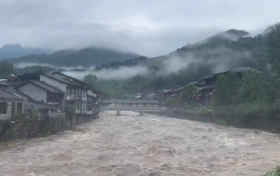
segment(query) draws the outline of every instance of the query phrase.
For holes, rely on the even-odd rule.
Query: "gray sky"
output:
[[[132,51],[143,55],[154,56],[166,54],[188,43],[196,42],[216,33],[232,28],[248,30],[253,33],[263,30],[268,26],[279,21],[280,13],[279,9],[280,5],[280,0],[236,0],[232,1],[220,0],[0,0],[0,46],[5,44],[18,43],[24,46],[50,48],[56,50],[67,48],[80,48],[88,46],[99,46],[119,49],[128,51]]]

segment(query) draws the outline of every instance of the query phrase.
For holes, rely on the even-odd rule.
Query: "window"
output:
[[[87,109],[88,111],[92,111],[93,109],[93,105],[91,104],[87,104]]]
[[[0,114],[6,114],[7,112],[7,103],[5,102],[0,102]]]
[[[17,103],[17,114],[19,114],[23,112],[23,103]]]
[[[71,90],[71,98],[69,99],[74,100],[75,100],[75,90]]]
[[[79,92],[80,91],[76,90],[76,100],[80,99],[79,98]]]
[[[82,101],[87,101],[87,95],[85,91],[82,91]]]
[[[70,89],[67,89],[67,94],[66,92],[67,96],[70,96]]]
[[[75,90],[71,90],[71,97],[72,95],[75,96]]]

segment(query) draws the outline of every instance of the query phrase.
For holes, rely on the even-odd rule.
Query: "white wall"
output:
[[[87,94],[93,96],[94,96],[94,94],[92,90],[87,90]]]
[[[43,81],[48,84],[54,87],[55,87],[60,90],[64,93],[64,96],[61,102],[60,103],[60,110],[63,111],[64,111],[65,106],[66,94],[67,84],[59,82],[59,81],[53,79],[41,74],[40,77],[40,81]]]
[[[65,93],[66,93],[66,90],[67,84],[59,82],[60,81],[55,80],[44,75],[40,75],[40,81],[43,81],[48,84],[54,87],[55,87]]]
[[[33,99],[37,101],[43,101],[45,104],[47,100],[47,91],[31,83],[28,83],[20,87],[19,88],[20,91]]]
[[[59,78],[64,79],[65,78],[69,78],[67,77],[57,73],[52,74]]]
[[[8,102],[7,109],[7,113],[5,114],[0,114],[0,120],[10,120],[11,118],[11,102]],[[0,102],[2,102],[1,100]]]
[[[0,121],[3,120],[11,120],[12,116],[11,118],[12,109],[11,106],[12,102],[6,101],[1,101],[0,99],[0,102],[7,102],[7,109],[6,114],[0,114]],[[23,107],[22,105],[22,112],[24,112],[24,102],[22,101],[18,102],[20,101],[13,102],[15,103],[15,116],[17,113],[17,103],[22,103]]]

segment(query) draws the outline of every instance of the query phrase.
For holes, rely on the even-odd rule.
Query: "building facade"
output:
[[[21,114],[24,110],[24,99],[9,92],[5,90],[0,89],[0,120],[10,120],[14,119],[17,114]]]
[[[47,73],[39,71],[40,72],[29,73],[17,76],[20,82],[26,82],[21,85],[17,88],[29,96],[33,97],[37,101],[46,102],[44,103],[57,105],[60,111],[64,112],[65,108],[69,106],[74,106],[77,115],[90,115],[99,112],[99,103],[101,100],[100,92],[92,88],[84,82],[59,72]]]

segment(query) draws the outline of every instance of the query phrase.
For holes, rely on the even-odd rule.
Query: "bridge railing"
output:
[[[134,106],[136,107],[130,106],[104,106],[102,107],[101,105],[101,110],[123,110],[121,109],[126,110],[162,110],[164,111],[168,108],[164,107],[159,107],[143,106]]]

